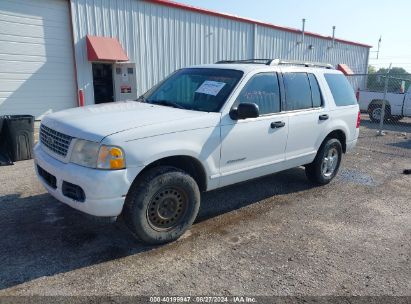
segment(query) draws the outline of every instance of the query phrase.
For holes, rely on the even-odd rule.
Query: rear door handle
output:
[[[319,116],[319,120],[325,120],[329,119],[329,115],[327,114],[323,114]]]
[[[281,128],[285,126],[285,122],[281,121],[276,121],[278,122],[272,122],[270,126],[274,129],[275,128]]]

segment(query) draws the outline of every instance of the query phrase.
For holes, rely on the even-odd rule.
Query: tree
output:
[[[389,75],[388,88],[387,87],[388,92],[400,92],[403,81],[405,85],[405,92],[411,84],[411,74],[407,72],[404,68],[398,67],[392,67],[388,74]],[[379,68],[377,71],[374,66],[370,65],[368,66],[367,89],[371,91],[383,91],[385,84],[385,78],[387,75],[388,68]]]
[[[371,65],[368,65],[368,74],[375,74],[377,71],[375,67]]]
[[[410,75],[406,70],[400,67],[392,67],[389,73],[391,75]],[[381,68],[375,73],[380,74],[386,74],[388,69],[389,68]]]

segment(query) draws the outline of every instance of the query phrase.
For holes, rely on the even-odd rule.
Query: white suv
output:
[[[175,240],[185,232],[195,220],[200,204],[200,193],[298,166],[305,166],[307,177],[314,183],[325,184],[331,181],[338,171],[343,153],[355,147],[359,132],[359,108],[353,91],[345,77],[338,71],[317,64],[284,62],[277,60],[249,60],[228,62],[185,68],[177,71],[135,101],[120,102],[76,108],[48,115],[43,119],[40,130],[40,141],[35,148],[35,167],[40,180],[51,195],[74,208],[96,216],[123,216],[133,233],[144,242],[156,244]]]

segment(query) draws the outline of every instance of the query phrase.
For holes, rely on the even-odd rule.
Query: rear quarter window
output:
[[[324,76],[330,89],[334,99],[336,106],[345,106],[358,104],[353,89],[344,75],[340,74],[324,74]]]

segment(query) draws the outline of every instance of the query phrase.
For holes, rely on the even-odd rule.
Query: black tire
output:
[[[377,118],[374,113],[376,111],[382,111],[382,105],[380,104],[372,104],[371,106],[370,104],[368,111],[369,117],[371,122],[378,123],[380,122],[380,118]],[[389,105],[386,105],[385,109],[384,120],[384,121],[388,121],[391,117],[391,109]]]
[[[339,140],[334,138],[329,138],[324,141],[319,150],[314,161],[310,164],[305,166],[305,170],[307,178],[312,182],[318,185],[324,185],[329,183],[335,176],[338,172],[341,163],[342,155],[342,148],[341,144]],[[335,159],[332,163],[332,168],[330,168],[329,172],[324,172],[323,164],[330,151],[335,151],[338,157],[334,166]]]
[[[197,215],[200,204],[200,192],[197,184],[193,178],[185,172],[174,167],[166,166],[162,166],[151,169],[145,173],[133,183],[127,195],[125,204],[124,213],[125,222],[134,235],[145,243],[152,244],[160,244],[170,242],[179,238],[193,223]]]

